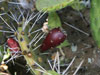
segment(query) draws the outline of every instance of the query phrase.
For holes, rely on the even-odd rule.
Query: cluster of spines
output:
[[[42,58],[37,55],[32,51],[31,44],[29,45],[30,40],[29,40],[28,36],[25,31],[26,30],[25,26],[26,27],[30,21],[31,20],[32,20],[34,16],[33,17],[33,12],[30,17],[28,14],[28,18],[24,18],[24,20],[23,20],[21,25],[20,23],[16,17],[15,17],[13,13],[11,13],[12,16],[9,15],[12,19],[16,21],[18,25],[18,30],[14,27],[16,30],[15,30],[11,27],[12,26],[8,24],[2,16],[1,14],[0,17],[9,28],[14,34],[16,34],[17,37],[15,38],[18,38],[17,41],[19,44],[21,49],[21,53],[25,58],[27,62],[27,63],[30,67],[30,70],[31,68],[34,73],[35,73],[35,69],[38,68],[39,69],[38,65],[37,68],[36,66],[35,62],[36,64],[39,60],[41,64]],[[32,25],[32,28],[33,28],[36,22]],[[39,38],[39,36],[36,40],[39,40],[41,39],[37,39]],[[39,71],[37,72],[36,73],[41,73]],[[32,29],[31,29],[29,31],[30,33]],[[39,75],[41,74],[37,74],[35,75]],[[13,59],[14,54],[12,57]],[[4,32],[3,29],[2,32]],[[22,16],[22,11],[21,14]],[[35,44],[36,45],[38,42]],[[23,15],[22,17],[24,17]],[[40,17],[39,15],[38,17]],[[40,30],[42,30],[41,28]]]
[[[17,31],[13,33],[17,33],[18,43],[19,43],[21,47],[22,53],[24,56],[27,62],[27,63],[33,71],[34,73],[35,71],[35,69],[40,69],[39,64],[35,63],[38,61],[38,55],[34,53],[36,52],[33,52],[31,47],[32,43],[33,42],[29,42],[29,38],[28,38],[30,35],[31,34],[39,31],[43,29],[41,28],[38,30],[31,33],[30,33],[35,24],[36,24],[37,20],[39,20],[45,13],[44,14],[40,16],[39,12],[37,15],[38,15],[38,16],[35,22],[33,23],[32,28],[29,29],[29,34],[28,35],[23,31],[27,30],[25,29],[28,24],[33,18],[31,16],[30,19],[26,19],[26,20],[27,21],[22,21],[23,24],[22,25],[15,19],[14,20],[18,23],[19,27],[18,26],[18,31]],[[9,26],[9,24],[7,24],[1,16],[0,17],[8,26],[12,31],[14,31],[12,27]],[[42,73],[38,71],[36,71],[36,73],[40,73],[35,75],[39,75]],[[15,18],[14,15],[12,15],[13,17],[11,18]],[[23,13],[22,11],[21,16]],[[40,13],[42,11],[41,9]],[[10,1],[9,3],[11,3]],[[23,19],[25,20],[25,18]],[[41,57],[40,59],[42,59]],[[36,66],[37,64],[37,68]]]

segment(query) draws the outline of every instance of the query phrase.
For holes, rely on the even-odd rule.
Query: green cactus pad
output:
[[[48,21],[48,25],[50,28],[51,29],[59,27],[61,27],[61,22],[59,17],[56,12],[50,12],[49,14]]]
[[[36,7],[38,10],[49,11],[55,11],[63,8],[73,3],[75,1],[73,0],[37,0],[36,3]]]
[[[69,46],[71,44],[66,40],[58,46],[57,47],[57,48],[61,48],[67,46]]]
[[[92,0],[91,3],[90,17],[91,23],[91,27],[93,36],[96,41],[97,44],[100,49],[100,8],[99,10],[100,4],[100,0]]]

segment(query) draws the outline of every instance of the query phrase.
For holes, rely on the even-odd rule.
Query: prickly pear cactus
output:
[[[36,6],[38,10],[47,11],[51,12],[49,11],[55,11],[65,7],[66,6],[70,5],[75,1],[73,0],[37,0],[36,2]]]
[[[47,59],[47,55],[43,54],[45,55],[41,55],[40,52],[39,48],[40,46],[40,42],[43,37],[44,37],[45,33],[43,32],[42,31],[42,26],[36,25],[38,26],[34,26],[37,24],[35,23],[34,23],[30,20],[33,20],[34,14],[33,16],[33,12],[30,16],[28,12],[28,14],[24,14],[24,12],[22,16],[22,11],[20,8],[15,7],[18,11],[18,12],[16,11],[18,13],[14,13],[16,12],[12,9],[7,10],[9,13],[4,12],[7,14],[1,15],[0,16],[0,21],[2,22],[1,26],[2,24],[6,27],[8,27],[8,29],[4,28],[6,29],[1,31],[4,32],[7,30],[10,32],[7,32],[9,38],[11,34],[12,35],[13,35],[15,36],[12,36],[16,38],[18,43],[19,43],[21,51],[21,53],[24,57],[33,75],[36,74],[34,75],[39,75],[42,73],[40,72],[35,69],[40,69],[39,65],[43,67],[45,67],[45,69],[49,69],[51,67],[49,67],[47,62],[46,64]],[[8,6],[9,5],[9,1],[8,3],[4,1],[4,2],[1,3],[5,4],[5,2]],[[38,30],[36,33],[36,29],[39,29],[39,33]],[[30,34],[33,32],[35,32],[34,34]],[[19,8],[21,10],[20,11],[19,13],[19,11]],[[23,16],[26,15],[27,15],[27,17]],[[6,10],[5,8],[4,11]],[[14,16],[16,15],[17,17]],[[18,18],[19,15],[19,20]],[[4,18],[6,17],[7,19]],[[39,15],[38,17],[40,17]],[[14,25],[11,25],[12,24]]]
[[[100,20],[99,22],[100,18],[100,11],[99,7],[100,3],[100,0],[91,0],[91,8],[90,13],[91,27],[93,36],[96,41],[97,44],[100,49]]]
[[[56,11],[61,9],[65,7],[74,3],[74,0],[49,0],[51,1],[47,0],[37,0],[36,2],[36,6],[37,10],[45,12],[48,12],[49,14],[48,20],[48,24],[50,27],[52,29],[56,27],[61,27],[61,22],[58,15],[57,15]]]
[[[22,53],[24,56],[27,62],[27,63],[31,69],[32,71],[33,72],[37,74],[35,75],[40,75],[41,72],[35,70],[35,69],[39,69],[41,67],[38,67],[37,63],[43,67],[45,67],[47,70],[49,68],[48,63],[46,64],[47,63],[43,63],[47,61],[47,59],[46,55],[40,55],[40,52],[38,48],[36,51],[32,51],[32,46],[29,45],[29,41],[30,41],[28,36],[25,32],[25,30],[23,31],[22,27],[18,27],[18,35],[17,33],[18,41],[19,42],[22,52]],[[37,45],[34,46],[37,47]],[[37,66],[37,67],[36,68],[36,66]]]
[[[43,17],[46,12],[49,12],[48,24],[51,28],[52,29],[57,27],[61,27],[61,24],[60,19],[56,12],[55,11],[65,7],[66,6],[71,5],[75,0],[43,0],[37,0],[36,2],[36,6],[39,11],[36,13],[35,13],[33,6],[30,12],[30,10],[26,11],[27,9],[24,10],[25,6],[24,8],[20,7],[20,5],[14,5],[15,4],[19,4],[15,2],[12,1],[14,0],[9,0],[5,1],[6,0],[2,1],[2,5],[0,2],[0,9],[3,9],[0,12],[0,25],[5,27],[2,30],[1,28],[1,32],[5,32],[6,34],[6,38],[12,37],[15,38],[19,45],[20,45],[19,50],[21,50],[21,55],[24,56],[25,60],[26,60],[27,64],[33,75],[60,75],[60,61],[59,57],[55,58],[55,60],[50,60],[55,62],[54,63],[53,69],[50,68],[51,64],[47,62],[47,59],[51,59],[52,52],[51,54],[44,54],[40,51],[40,47],[42,43],[42,41],[47,33],[43,31],[43,27],[41,25],[37,25],[37,21]],[[7,47],[8,49],[9,50],[7,55],[8,57],[3,60],[3,61],[5,64],[4,60],[9,60],[9,57],[13,58],[13,55],[10,55],[8,54],[11,52],[9,52],[11,48]],[[64,44],[60,44],[62,45],[57,48],[60,48],[69,44],[65,40]],[[33,4],[31,3],[27,3],[29,0],[25,0],[26,6],[28,6],[28,4]],[[58,71],[55,71],[55,69],[57,69],[55,65],[58,64]],[[13,5],[15,6],[14,7],[9,9],[8,7],[12,7]],[[15,54],[14,55],[14,56],[19,56],[20,54],[19,55]],[[22,0],[18,1],[21,2],[24,1]],[[2,58],[0,58],[1,60],[2,61]],[[34,20],[35,17],[35,22]],[[9,6],[10,5],[12,6]],[[2,14],[3,13],[5,14]],[[55,25],[56,24],[58,25]]]

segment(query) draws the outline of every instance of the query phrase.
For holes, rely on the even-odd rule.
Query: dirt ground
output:
[[[76,57],[75,61],[74,63],[69,71],[70,72],[69,75],[71,75],[74,71],[77,66],[83,59],[84,61],[84,62],[79,71],[77,75],[100,75],[100,51],[97,47],[95,42],[92,36],[90,26],[90,20],[89,15],[90,17],[89,13],[90,9],[87,9],[89,8],[83,10],[79,12],[80,11],[76,11],[69,7],[66,8],[62,10],[64,12],[58,12],[61,18],[63,25],[63,27],[66,31],[68,35],[67,37],[69,42],[72,44],[68,47],[63,48],[65,54],[67,59],[72,59],[75,55]],[[88,34],[85,34],[76,29],[71,27],[66,24],[64,24],[64,22],[68,22],[67,23],[72,25],[77,28],[87,33]]]

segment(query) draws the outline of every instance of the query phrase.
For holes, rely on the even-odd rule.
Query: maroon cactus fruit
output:
[[[65,40],[66,36],[61,30],[60,28],[55,28],[53,29],[49,32],[44,40],[42,45],[41,46],[41,50],[42,52],[47,50],[53,47],[55,47],[59,45]]]
[[[9,47],[11,52],[13,53],[11,54],[14,54],[19,51],[20,51],[20,47],[18,43],[15,39],[12,38],[8,38],[7,42],[8,46]]]

